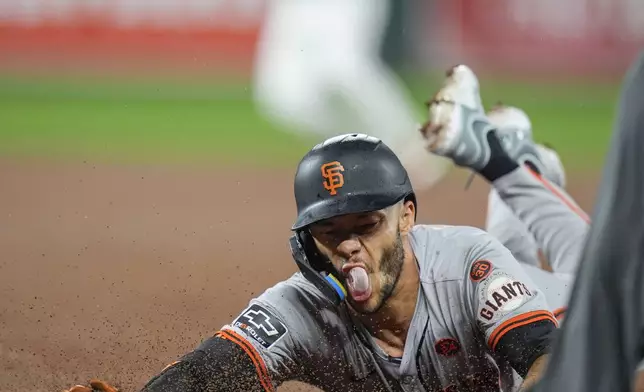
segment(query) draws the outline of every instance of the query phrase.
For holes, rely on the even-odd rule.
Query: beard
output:
[[[385,249],[380,259],[380,269],[379,273],[381,285],[381,288],[378,294],[378,302],[366,309],[362,309],[360,313],[366,314],[370,314],[378,312],[390,297],[395,289],[401,274],[404,262],[405,252],[401,236],[399,229],[392,245]]]

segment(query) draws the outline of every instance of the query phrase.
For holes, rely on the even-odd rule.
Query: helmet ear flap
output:
[[[327,259],[319,252],[313,238],[308,230],[297,230],[291,237],[289,241],[291,252],[295,261],[304,277],[312,283],[330,300],[337,306],[346,298],[346,289]]]
[[[332,272],[328,270],[330,261],[320,252],[316,245],[312,235],[309,230],[305,229],[303,230],[298,230],[297,233],[298,238],[310,263],[312,267],[319,271]]]

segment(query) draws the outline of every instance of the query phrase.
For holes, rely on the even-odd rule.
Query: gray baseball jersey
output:
[[[417,225],[410,233],[411,244],[419,265],[421,288],[401,359],[393,358],[385,354],[352,316],[345,305],[336,307],[299,273],[267,290],[257,298],[230,324],[222,328],[228,335],[251,343],[258,370],[274,389],[285,380],[300,380],[329,391],[514,391],[521,378],[496,351],[502,338],[516,327],[539,321],[557,323],[542,293],[507,249],[496,239],[482,230],[466,227]]]

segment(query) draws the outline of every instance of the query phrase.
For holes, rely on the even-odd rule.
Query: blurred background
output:
[[[251,298],[297,270],[286,244],[295,212],[291,185],[296,163],[312,144],[332,135],[348,132],[368,132],[394,146],[418,177],[419,222],[484,226],[488,185],[477,179],[465,193],[465,170],[456,170],[432,188],[445,168],[423,151],[415,125],[425,119],[425,103],[440,85],[447,66],[465,62],[479,75],[484,103],[488,109],[498,101],[524,109],[532,120],[535,140],[555,146],[567,170],[567,190],[589,212],[611,133],[617,95],[625,71],[644,41],[644,0],[0,0],[0,311],[0,391],[58,391],[94,377],[112,382],[124,390],[136,390],[166,365],[237,316]],[[292,383],[282,390],[311,390]]]
[[[311,142],[284,131],[283,126],[259,114],[253,101],[252,75],[263,26],[267,23],[272,3],[307,3],[315,0],[75,0],[0,0],[0,153],[56,156],[83,155],[113,159],[221,159],[293,162]],[[391,2],[380,50],[384,61],[397,72],[411,92],[421,120],[423,104],[437,86],[436,76],[447,66],[459,62],[470,64],[481,77],[483,94],[488,106],[498,100],[524,107],[534,119],[536,138],[551,141],[571,166],[584,157],[582,168],[601,161],[609,132],[616,88],[629,61],[644,38],[644,2],[633,0],[540,0],[536,1],[500,0],[492,5],[474,0],[408,0]]]

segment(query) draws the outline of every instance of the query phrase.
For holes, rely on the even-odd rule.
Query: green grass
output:
[[[255,113],[243,88],[239,86],[227,89],[220,86],[178,85],[151,85],[143,83],[107,83],[33,82],[0,80],[0,154],[45,156],[143,162],[167,161],[188,162],[203,161],[257,164],[267,162],[281,164],[297,159],[306,149],[306,144],[292,135],[278,131]]]
[[[124,80],[101,81],[41,80],[0,77],[0,155],[33,156],[103,160],[156,162],[222,162],[252,165],[281,165],[295,162],[310,146],[313,140],[282,132],[254,112],[248,86],[240,82],[224,83],[189,83]],[[597,168],[602,164],[612,126],[617,88],[616,84],[562,83],[540,84],[482,79],[483,99],[488,107],[499,99],[506,103],[522,107],[532,117],[536,140],[549,142],[557,148],[567,166],[574,168]],[[423,115],[423,102],[437,86],[434,78],[409,78],[413,95],[417,98],[419,121]]]

